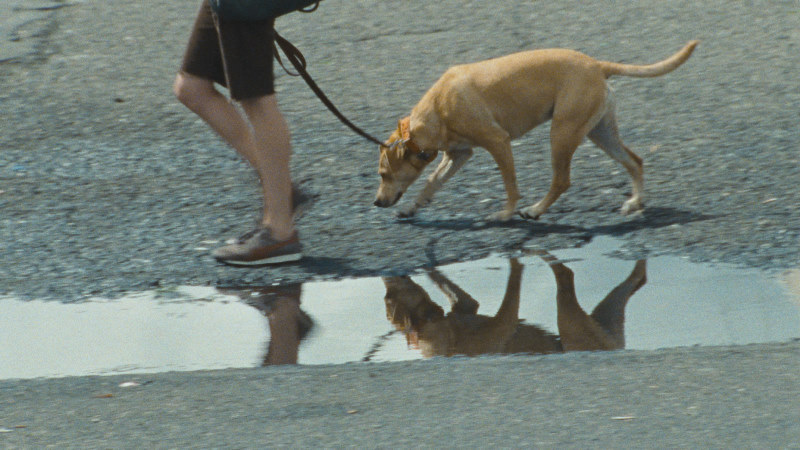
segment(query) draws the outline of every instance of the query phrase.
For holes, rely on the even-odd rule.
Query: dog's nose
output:
[[[373,203],[375,206],[383,208],[390,207],[397,203],[402,196],[404,192],[400,192],[396,194],[395,199],[389,199],[382,195],[378,195]]]

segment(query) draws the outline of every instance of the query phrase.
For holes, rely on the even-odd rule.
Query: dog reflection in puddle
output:
[[[537,354],[576,351],[612,350],[624,348],[624,317],[626,305],[630,297],[646,283],[646,262],[642,260],[636,262],[630,275],[616,287],[588,314],[581,308],[576,297],[573,271],[547,252],[536,252],[553,270],[557,285],[557,323],[559,335],[552,334],[534,325],[522,322],[518,316],[523,265],[515,258],[510,259],[510,271],[504,297],[496,314],[492,317],[478,314],[479,303],[466,292],[434,268],[426,274],[450,301],[450,312],[445,314],[444,309],[432,301],[428,293],[408,276],[383,278],[386,289],[385,301],[388,320],[399,330],[404,332],[410,345],[421,350],[424,357],[439,356],[524,353]]]

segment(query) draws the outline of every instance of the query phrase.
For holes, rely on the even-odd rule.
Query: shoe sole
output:
[[[217,258],[217,261],[227,265],[241,267],[253,267],[278,264],[298,261],[303,258],[301,253],[296,253],[292,254],[288,254],[252,261],[242,261],[221,259]]]

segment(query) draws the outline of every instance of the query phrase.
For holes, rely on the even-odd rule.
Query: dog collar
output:
[[[399,129],[401,138],[400,141],[405,147],[420,159],[426,162],[430,162],[437,155],[438,151],[430,151],[422,150],[412,139],[410,135],[410,120],[402,120],[399,124]]]

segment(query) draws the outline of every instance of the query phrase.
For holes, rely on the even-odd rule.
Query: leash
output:
[[[374,137],[359,127],[354,124],[342,114],[324,93],[309,74],[306,69],[307,64],[304,55],[292,44],[276,32],[274,32],[274,51],[275,57],[281,66],[290,76],[301,76],[308,86],[323,103],[340,121],[362,137],[381,146],[385,146],[384,142]],[[292,64],[298,73],[293,73],[284,66],[278,51],[279,46],[286,57]]]

